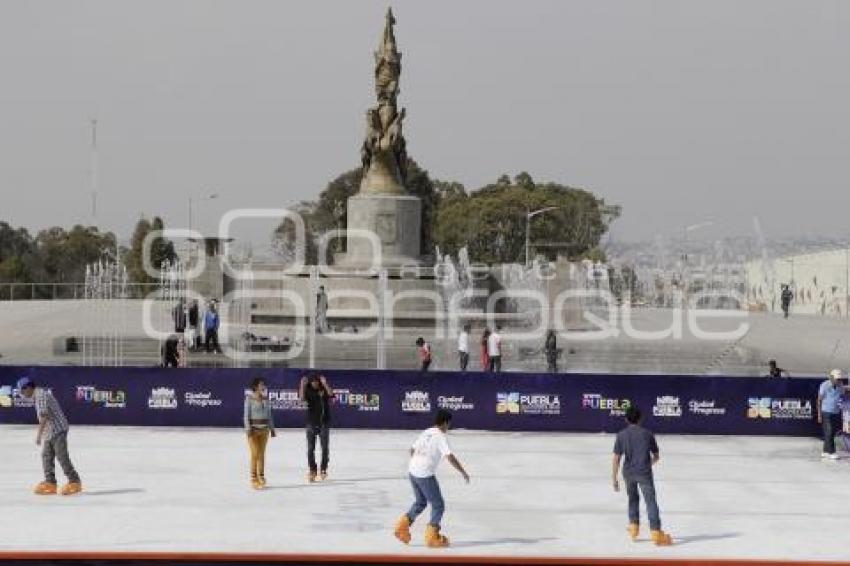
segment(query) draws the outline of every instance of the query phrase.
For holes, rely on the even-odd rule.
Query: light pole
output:
[[[194,206],[196,202],[202,202],[217,199],[219,195],[216,193],[210,193],[199,197],[195,197],[190,195],[188,199],[188,224],[190,232],[193,228],[193,218]]]
[[[530,251],[530,222],[532,218],[538,215],[562,207],[555,206],[551,206],[532,211],[528,211],[526,217],[525,251],[525,266],[529,267]]]
[[[680,284],[683,291],[683,295],[685,300],[685,305],[686,311],[688,306],[689,288],[689,284],[687,280],[689,259],[688,254],[688,235],[691,231],[714,225],[714,221],[706,221],[687,226],[683,228],[684,240],[683,244],[684,252],[682,255],[682,272]]]

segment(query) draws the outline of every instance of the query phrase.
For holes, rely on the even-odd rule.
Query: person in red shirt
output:
[[[432,358],[431,345],[420,336],[416,341],[416,345],[418,348],[418,353],[422,371],[428,371]]]
[[[488,345],[489,337],[491,333],[490,329],[485,327],[482,335],[481,344],[481,353],[480,357],[481,363],[481,369],[485,372],[489,370],[490,362],[489,352]]]

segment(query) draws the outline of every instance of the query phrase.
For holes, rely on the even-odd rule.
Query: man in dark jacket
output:
[[[329,431],[331,419],[330,410],[330,402],[335,396],[325,377],[314,372],[301,378],[299,397],[307,406],[307,413],[306,434],[307,438],[308,482],[322,481],[326,480],[329,461]],[[322,453],[321,466],[317,466],[315,456],[316,442],[317,436],[320,440]]]
[[[187,318],[184,301],[181,297],[173,309],[172,314],[174,325],[174,331],[179,334],[183,334],[186,327]]]

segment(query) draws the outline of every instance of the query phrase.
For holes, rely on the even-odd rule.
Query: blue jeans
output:
[[[415,501],[408,512],[407,515],[412,524],[420,514],[424,511],[429,503],[431,506],[431,516],[428,524],[439,528],[442,517],[444,513],[445,507],[439,484],[435,476],[421,478],[410,475],[410,478],[415,497]]]
[[[657,504],[653,476],[646,476],[628,477],[624,478],[628,497],[628,512],[629,522],[635,524],[639,524],[639,511],[640,497],[639,490],[643,495],[645,502],[651,530],[661,530],[661,524],[659,510]]]

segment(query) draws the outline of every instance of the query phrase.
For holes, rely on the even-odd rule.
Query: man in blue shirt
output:
[[[622,473],[628,497],[629,536],[635,541],[639,533],[639,510],[640,498],[639,491],[643,493],[649,519],[651,540],[658,546],[667,546],[672,544],[672,537],[661,529],[660,513],[658,508],[652,468],[660,459],[659,449],[653,433],[640,426],[641,412],[636,406],[630,405],[626,411],[626,419],[628,426],[617,434],[613,452],[612,480],[614,491],[620,491],[619,478],[621,459],[623,460]]]
[[[841,429],[841,412],[839,406],[840,399],[849,388],[841,383],[842,373],[840,369],[835,369],[830,372],[829,379],[820,385],[817,401],[817,414],[818,422],[822,424],[824,437],[823,442],[822,458],[838,459],[835,446],[835,437]]]
[[[210,305],[205,315],[204,325],[205,335],[205,347],[207,354],[213,350],[214,350],[218,353],[222,353],[218,339],[218,333],[220,322],[219,315],[217,311],[215,302],[213,301]]]

